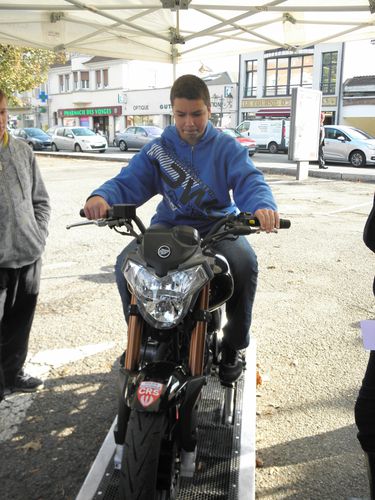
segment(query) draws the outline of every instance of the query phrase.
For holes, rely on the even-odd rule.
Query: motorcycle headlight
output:
[[[163,277],[159,277],[150,272],[148,269],[130,260],[125,264],[124,275],[130,285],[137,300],[137,304],[142,315],[148,323],[157,328],[170,328],[179,323],[186,314],[188,310],[194,295],[208,280],[209,278],[202,265],[197,266],[181,271],[172,272]]]

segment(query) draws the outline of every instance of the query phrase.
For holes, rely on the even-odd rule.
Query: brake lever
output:
[[[92,220],[86,221],[70,224],[66,226],[66,229],[70,229],[74,227],[76,227],[88,225],[96,225],[100,227],[107,225],[107,220],[109,219],[99,219],[97,220]]]

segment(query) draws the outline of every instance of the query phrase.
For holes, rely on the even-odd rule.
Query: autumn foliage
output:
[[[65,54],[57,54],[49,50],[5,45],[0,45],[0,89],[8,96],[9,104],[20,104],[16,94],[34,89],[47,80],[48,69],[53,64],[57,62],[63,62],[65,58]]]

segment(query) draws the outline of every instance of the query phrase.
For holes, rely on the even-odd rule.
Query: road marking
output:
[[[114,347],[116,343],[112,342],[110,343],[90,344],[75,348],[67,348],[47,350],[38,352],[28,360],[25,367],[25,371],[31,375],[46,379],[50,371],[55,368],[74,362],[110,349]],[[26,416],[28,408],[29,408],[39,393],[13,393],[5,398],[0,404],[0,442],[8,440],[18,431],[18,426],[22,423]]]
[[[346,207],[330,212],[327,214],[325,214],[329,216],[332,215],[339,213],[346,212],[351,212],[356,209],[359,208],[366,206],[370,207],[371,205],[370,201],[365,203],[363,203]]]
[[[67,261],[65,262],[55,263],[47,264],[43,264],[43,269],[46,270],[65,268],[74,266],[78,264],[78,262],[71,262]]]

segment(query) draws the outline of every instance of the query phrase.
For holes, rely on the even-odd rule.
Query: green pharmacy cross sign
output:
[[[43,102],[41,103],[45,103],[48,99],[48,95],[43,91],[42,90],[39,94],[38,98]]]

